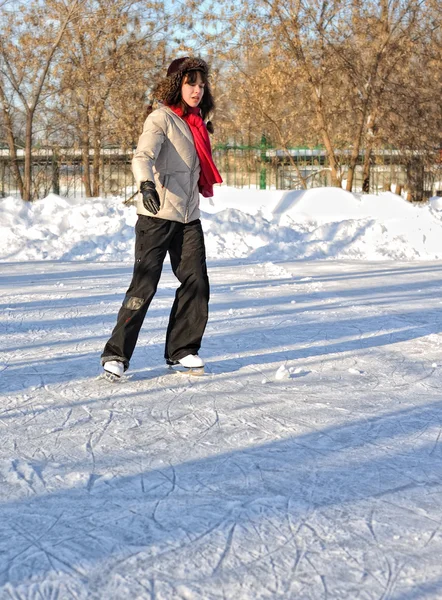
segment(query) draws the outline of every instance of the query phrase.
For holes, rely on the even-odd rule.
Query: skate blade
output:
[[[206,373],[204,367],[196,367],[198,368],[193,367],[187,368],[189,367],[184,367],[181,365],[168,365],[168,369],[176,373],[183,375],[198,376],[202,376]]]
[[[120,377],[114,374],[107,371],[103,371],[97,378],[99,380],[103,380],[107,381],[111,383],[121,383],[124,379],[124,377]]]

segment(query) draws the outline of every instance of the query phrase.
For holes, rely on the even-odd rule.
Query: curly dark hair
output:
[[[203,119],[206,119],[215,106],[209,82],[209,67],[205,61],[197,57],[186,57],[174,60],[169,67],[167,76],[158,83],[153,92],[153,97],[167,106],[181,105],[184,115],[187,114],[187,105],[183,100],[181,94],[181,90],[184,79],[187,75],[187,82],[193,85],[196,81],[198,71],[199,72],[205,85],[202,99],[199,105]]]

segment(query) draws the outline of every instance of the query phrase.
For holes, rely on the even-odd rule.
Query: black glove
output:
[[[141,183],[140,188],[140,192],[141,192],[145,209],[153,214],[155,214],[159,211],[160,207],[160,199],[154,183],[150,181],[146,181]]]

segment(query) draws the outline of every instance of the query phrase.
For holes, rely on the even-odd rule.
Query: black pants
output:
[[[102,356],[102,364],[111,360],[120,360],[128,368],[147,310],[156,291],[166,253],[169,252],[173,272],[181,284],[177,290],[170,315],[165,344],[165,359],[178,360],[189,354],[194,354],[199,351],[208,316],[209,284],[207,273],[203,231],[199,220],[185,224],[153,217],[139,215],[136,227],[135,262],[133,276],[117,318],[117,323],[108,342],[105,346]]]

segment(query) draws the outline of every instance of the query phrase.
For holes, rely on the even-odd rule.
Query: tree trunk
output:
[[[52,192],[55,194],[60,195],[60,161],[58,153],[55,149],[53,149],[52,162]]]
[[[28,201],[32,201],[32,152],[33,130],[33,126],[34,110],[28,110],[26,117],[25,149],[23,185],[23,200]]]
[[[367,119],[365,152],[363,165],[362,184],[362,193],[370,193],[370,175],[373,151],[375,139],[375,133],[377,128],[376,124],[378,112],[377,104],[372,109],[372,110]]]
[[[365,153],[363,166],[362,183],[362,192],[368,194],[370,191],[370,173],[371,161],[372,149],[367,148]]]
[[[366,100],[360,123],[358,129],[356,137],[354,142],[347,173],[347,178],[346,191],[351,192],[353,188],[354,176],[356,168],[357,163],[359,158],[360,147],[364,128],[367,105],[368,100]]]
[[[332,141],[329,134],[323,106],[321,93],[315,89],[313,95],[316,105],[316,112],[319,123],[320,130],[325,147],[331,171],[331,175],[332,185],[336,187],[341,187],[341,176],[338,162],[335,155]]]
[[[419,157],[415,157],[410,159],[407,165],[407,183],[408,199],[411,201],[422,201],[424,198],[424,166],[422,161]]]
[[[97,198],[100,194],[100,167],[101,141],[96,131],[95,133],[94,138],[94,144],[93,167],[93,196]]]
[[[81,147],[82,155],[83,177],[83,182],[85,189],[85,194],[87,198],[93,197],[91,184],[90,161],[90,148],[89,139],[88,135],[83,135]]]
[[[8,103],[2,87],[0,85],[0,100],[2,105],[2,109],[6,133],[6,140],[8,145],[13,175],[22,200],[24,196],[23,181],[19,167],[13,131],[13,126]]]
[[[362,193],[370,193],[370,175],[372,159],[373,149],[373,139],[370,138],[366,146],[365,151],[363,166],[362,183]]]
[[[341,187],[341,176],[339,166],[334,152],[333,145],[325,125],[321,123],[321,127],[320,128],[328,159],[331,171],[331,176],[332,186]]]

